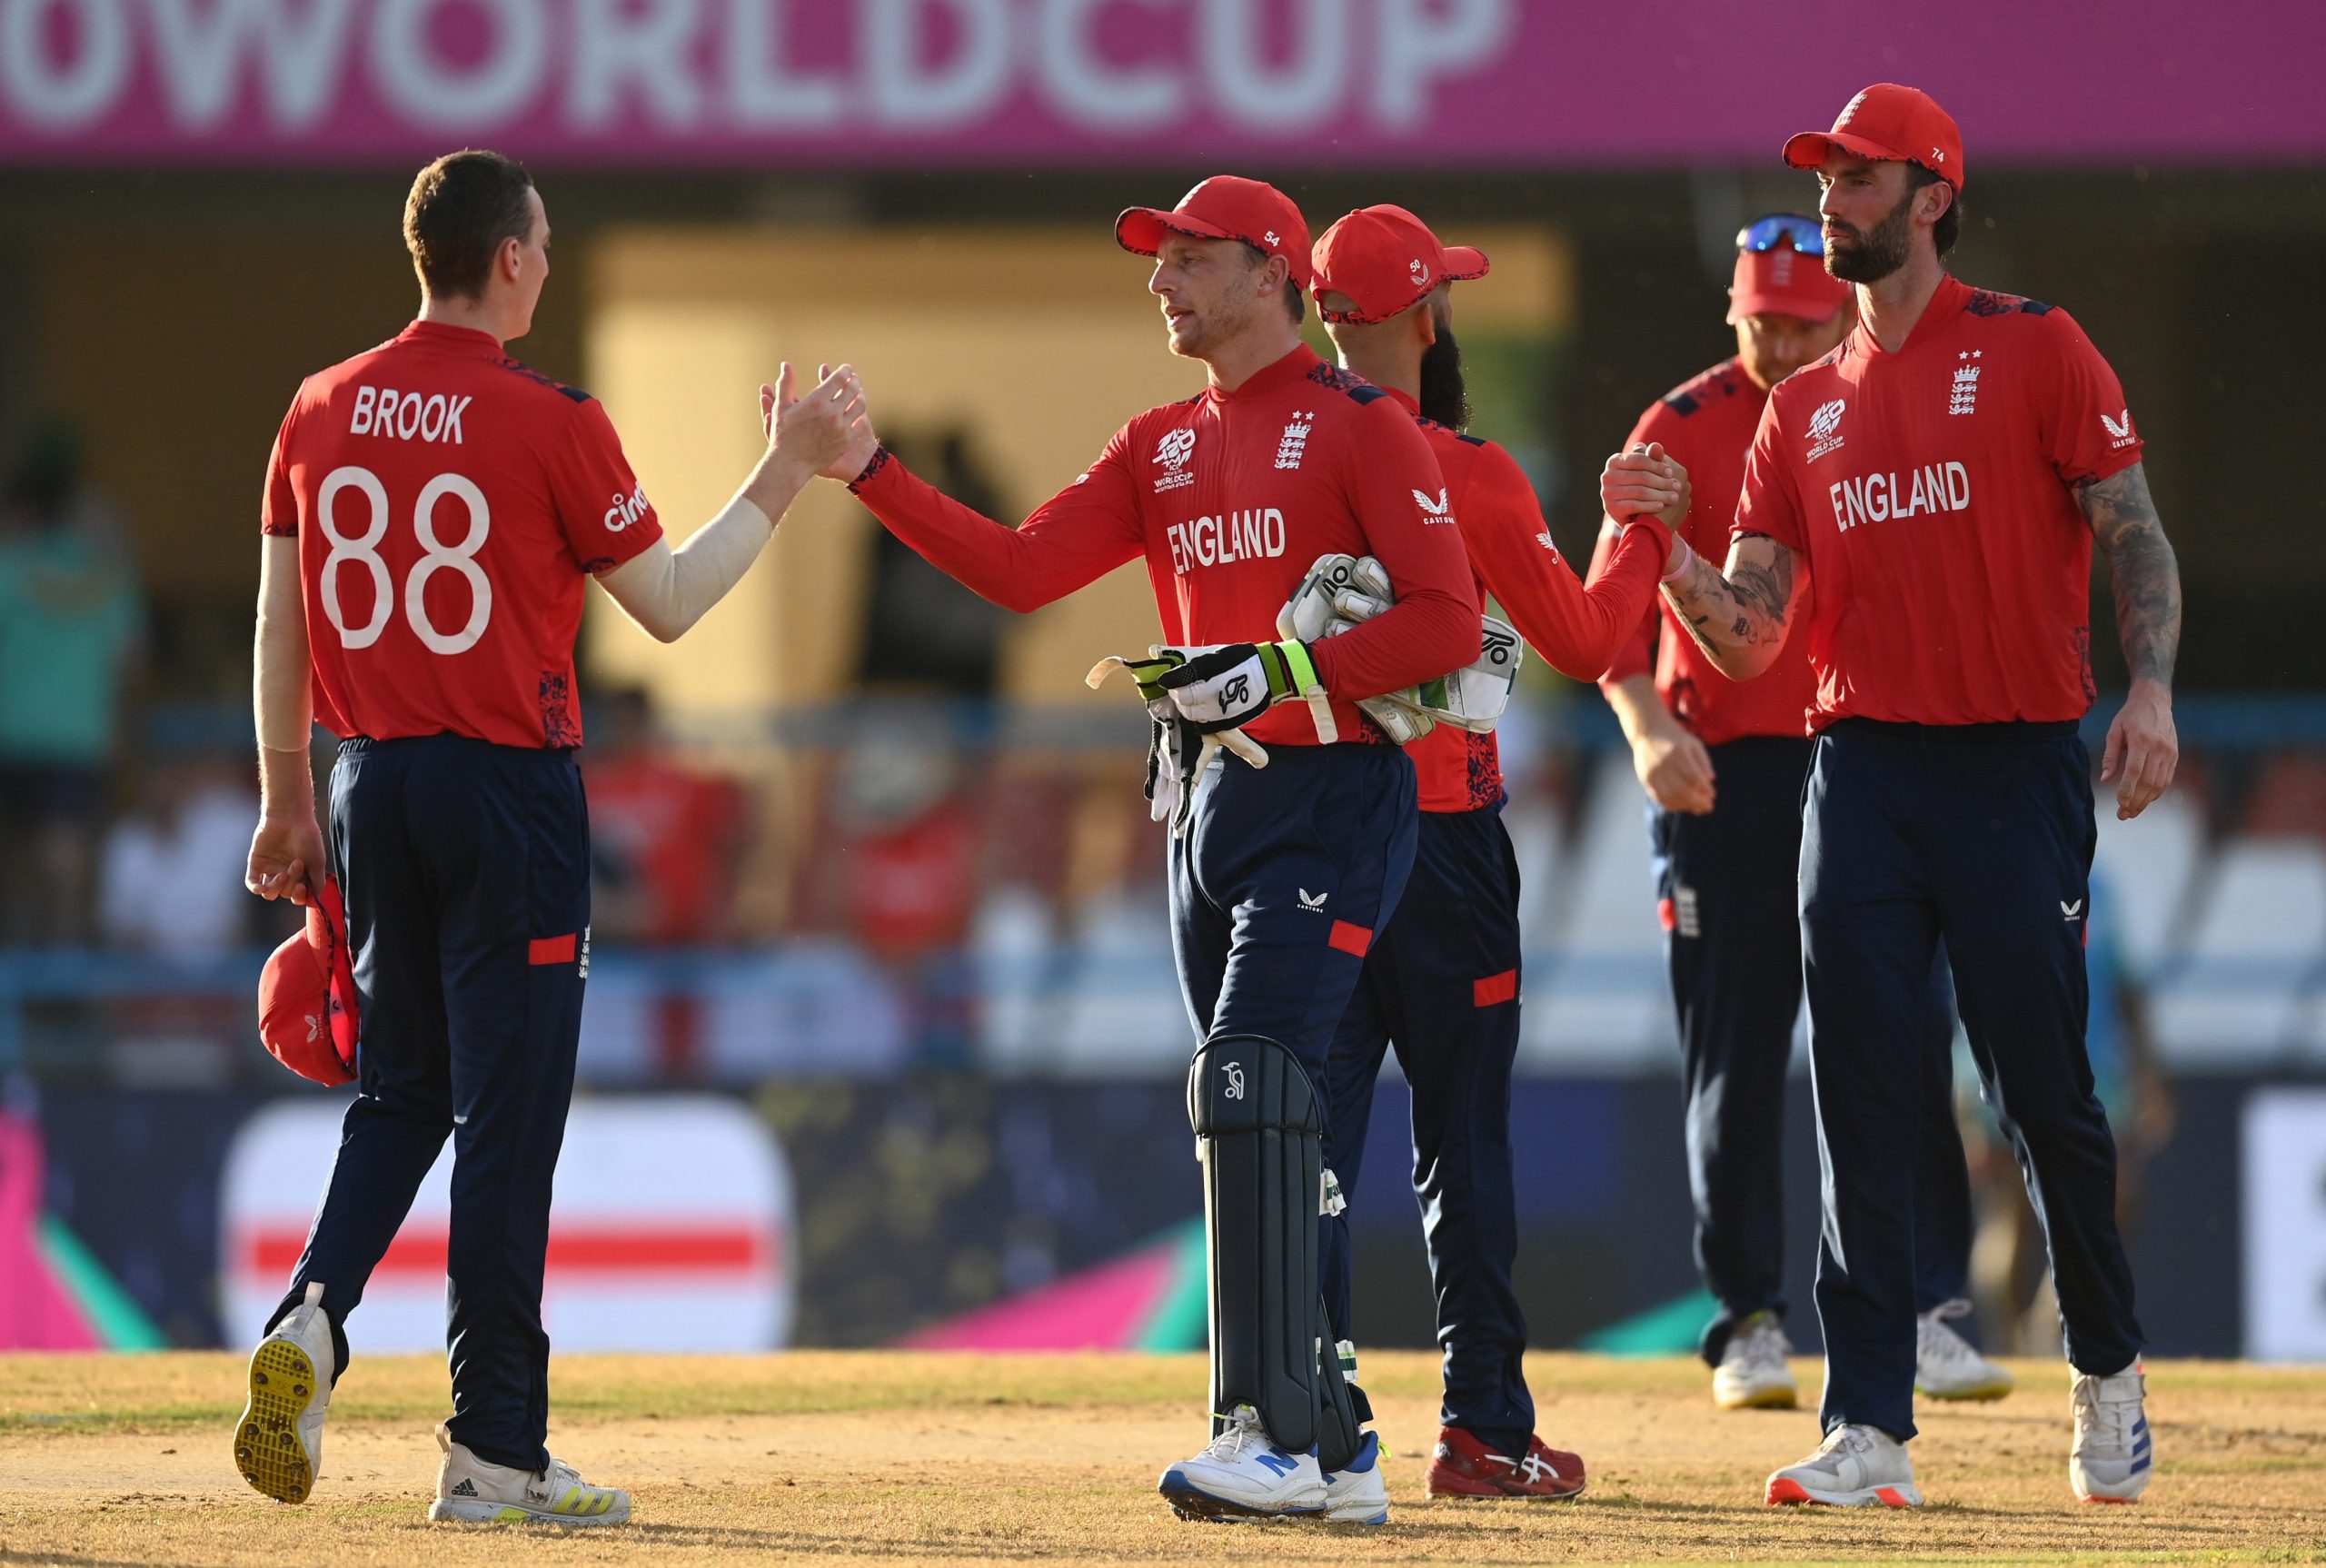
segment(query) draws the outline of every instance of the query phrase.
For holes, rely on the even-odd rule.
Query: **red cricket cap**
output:
[[[268,1051],[286,1067],[303,1077],[326,1085],[341,1085],[354,1080],[359,1020],[342,897],[335,879],[326,878],[315,889],[315,900],[307,908],[306,928],[281,943],[264,964],[258,987],[259,1032]]]
[[[1915,162],[1943,179],[1959,194],[1965,184],[1961,135],[1955,121],[1926,94],[1897,84],[1878,83],[1860,92],[1845,106],[1829,132],[1804,132],[1787,139],[1781,153],[1785,164],[1797,168],[1816,168],[1830,151],[1837,150],[1871,160]]]
[[[1735,265],[1726,321],[1733,323],[1754,314],[1789,315],[1817,323],[1828,322],[1852,296],[1850,285],[1826,273],[1822,257],[1799,252],[1782,243],[1767,250],[1740,250]]]
[[[1486,275],[1490,268],[1485,253],[1470,246],[1446,247],[1416,214],[1397,205],[1381,204],[1351,212],[1331,225],[1317,242],[1314,257],[1317,289],[1344,294],[1357,306],[1355,311],[1326,311],[1319,305],[1319,315],[1327,322],[1366,323],[1382,322],[1411,307],[1446,281],[1468,281]]]
[[[1312,277],[1308,229],[1297,205],[1280,191],[1262,182],[1232,175],[1215,175],[1199,182],[1172,208],[1131,207],[1119,213],[1116,225],[1117,241],[1128,251],[1150,257],[1158,253],[1166,231],[1207,239],[1235,239],[1288,261],[1292,282],[1306,290]]]

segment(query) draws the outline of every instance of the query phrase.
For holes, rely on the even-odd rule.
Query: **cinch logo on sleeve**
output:
[[[1835,399],[1820,405],[1811,416],[1807,434],[1811,443],[1804,461],[1812,462],[1844,445],[1844,438],[1836,432],[1845,408],[1845,399]]]
[[[407,441],[419,440],[464,445],[461,416],[472,399],[465,395],[425,394],[361,385],[358,390],[350,426],[350,433]]]
[[[609,532],[620,532],[646,514],[651,506],[643,493],[642,481],[628,497],[618,495],[611,498],[611,504],[603,515],[602,524]]]
[[[1196,567],[1223,565],[1248,560],[1282,557],[1286,552],[1287,536],[1284,515],[1279,509],[1269,507],[1201,516],[1167,529],[1176,574],[1186,576]]]
[[[1835,481],[1828,490],[1838,530],[1844,531],[1870,521],[1898,521],[1943,511],[1959,511],[1968,507],[1971,492],[1967,469],[1961,461],[1945,461],[1910,471],[1910,481],[1903,481],[1897,473],[1874,473]]]

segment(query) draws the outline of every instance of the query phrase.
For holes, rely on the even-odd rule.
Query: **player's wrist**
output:
[[[814,477],[814,468],[800,457],[777,446],[768,449],[739,492],[770,519],[780,516],[791,499]]]
[[[876,445],[861,469],[853,478],[847,481],[847,488],[853,493],[869,482],[891,462],[893,455],[884,443]]]
[[[1258,645],[1258,650],[1267,676],[1271,702],[1298,697],[1321,690],[1321,681],[1308,645],[1294,639]]]

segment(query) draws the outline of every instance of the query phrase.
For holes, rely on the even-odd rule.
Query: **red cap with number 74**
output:
[[[1843,110],[1830,132],[1804,132],[1788,138],[1781,153],[1785,163],[1795,168],[1815,169],[1831,152],[1838,151],[1875,161],[1904,161],[1921,164],[1950,184],[1959,194],[1965,182],[1961,134],[1954,120],[1924,92],[1897,84],[1878,83],[1858,93]]]

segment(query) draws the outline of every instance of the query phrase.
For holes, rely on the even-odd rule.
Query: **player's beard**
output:
[[[1904,265],[1910,253],[1911,236],[1910,210],[1916,192],[1910,188],[1895,207],[1867,233],[1843,226],[1854,242],[1847,251],[1827,243],[1827,270],[1834,278],[1854,283],[1872,283],[1890,275]]]
[[[1455,430],[1466,429],[1471,417],[1459,346],[1450,324],[1441,322],[1437,327],[1436,339],[1425,352],[1420,364],[1418,407],[1424,416]]]

